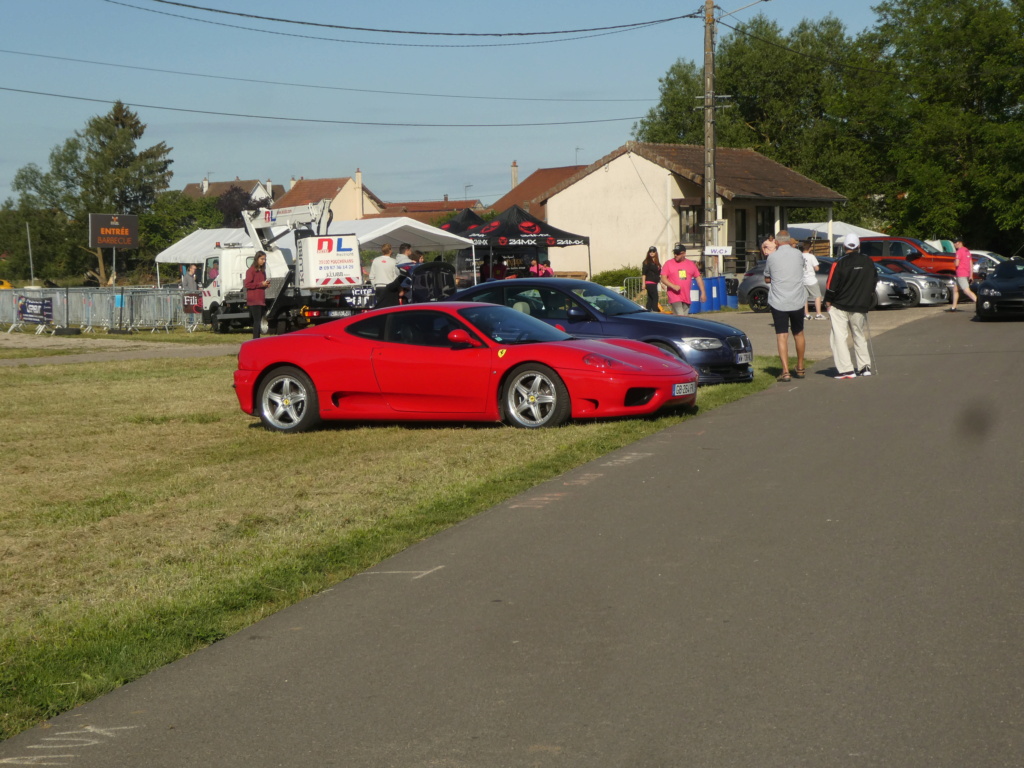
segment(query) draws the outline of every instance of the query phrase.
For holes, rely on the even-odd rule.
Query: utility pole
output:
[[[717,245],[718,233],[715,169],[715,150],[716,146],[715,125],[715,73],[714,50],[715,38],[714,0],[705,0],[704,76],[704,196],[703,253],[706,254],[709,246]],[[704,258],[705,272],[711,262],[717,265],[717,260],[710,262],[705,254]]]

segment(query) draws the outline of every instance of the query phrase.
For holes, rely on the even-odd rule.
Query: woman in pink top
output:
[[[977,296],[970,290],[970,278],[972,274],[973,263],[971,253],[965,246],[962,238],[957,238],[954,242],[957,249],[954,262],[955,266],[956,286],[952,290],[952,306],[946,311],[951,312],[959,311],[957,306],[960,290],[973,302],[977,302]]]

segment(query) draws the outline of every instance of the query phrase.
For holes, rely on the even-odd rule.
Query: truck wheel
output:
[[[275,324],[275,335],[283,335],[287,333],[290,329],[289,324],[287,318],[283,317],[277,320]]]
[[[282,366],[271,371],[260,384],[257,397],[259,415],[263,426],[269,430],[283,432],[303,432],[316,426],[320,421],[316,390],[308,376],[303,371],[291,366]]]
[[[505,420],[513,426],[530,429],[562,425],[569,417],[571,412],[569,393],[561,379],[552,369],[540,364],[526,364],[512,370],[503,387],[501,405]]]

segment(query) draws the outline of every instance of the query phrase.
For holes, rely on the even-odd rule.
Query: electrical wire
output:
[[[536,102],[608,103],[629,102],[650,102],[654,99],[590,99],[494,96],[478,95],[420,93],[298,83],[225,76],[183,71],[161,69],[136,65],[128,65],[19,51],[0,49],[0,54],[18,55],[81,64],[87,64],[132,70],[210,79],[266,85],[272,85],[333,91],[404,96],[481,100]]]
[[[631,117],[585,120],[525,123],[485,124],[402,123],[369,121],[352,121],[260,115],[224,112],[143,104],[132,101],[130,107],[206,115],[287,122],[339,125],[390,127],[445,128],[491,128],[536,127],[592,124],[631,121],[641,119],[638,117]],[[104,104],[112,104],[115,100],[92,98],[12,88],[0,86],[0,91]]]
[[[185,3],[174,0],[149,0],[152,2],[206,12],[265,21],[322,28],[390,34],[431,36],[478,37],[518,37],[563,35],[631,29],[674,21],[692,16],[693,14],[619,25],[565,30],[554,30],[534,32],[432,32],[416,30],[412,31],[339,25],[284,18],[277,18],[212,8]]]
[[[284,32],[275,30],[267,30],[188,16],[142,7],[118,0],[102,0],[107,3],[150,13],[231,29],[235,29],[272,35],[324,42],[331,42],[360,45],[409,48],[443,48],[447,49],[490,48],[548,44],[573,41],[605,36],[632,31],[643,27],[639,26],[634,27],[552,40],[540,40],[504,43],[454,44],[438,44],[352,40]],[[663,22],[650,22],[645,26],[650,26]]]

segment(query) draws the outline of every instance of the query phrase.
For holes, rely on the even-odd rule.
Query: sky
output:
[[[10,184],[17,170],[32,162],[47,170],[49,153],[119,99],[136,111],[147,128],[139,147],[165,142],[172,150],[173,190],[203,180],[262,179],[287,186],[291,178],[351,177],[360,168],[365,186],[386,202],[472,198],[491,204],[510,189],[512,161],[518,164],[520,181],[537,168],[590,164],[630,140],[634,123],[657,103],[660,79],[678,58],[703,61],[703,4],[648,0],[634,4],[608,0],[570,2],[519,0],[513,4],[451,0],[396,0],[373,3],[183,0],[190,7],[151,0],[5,0],[4,38],[0,51],[0,201],[13,196]],[[846,0],[719,0],[719,14],[731,23],[763,14],[787,30],[803,19],[839,18],[853,35],[875,23],[869,3]],[[402,32],[521,33],[590,29],[668,19],[699,12],[699,16],[609,33],[488,37],[397,34],[337,28],[356,27]]]

